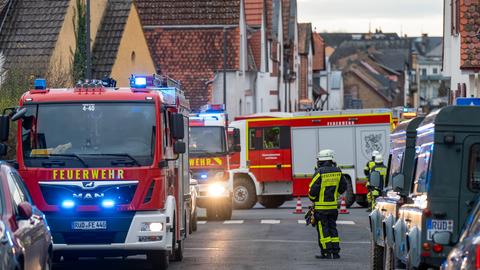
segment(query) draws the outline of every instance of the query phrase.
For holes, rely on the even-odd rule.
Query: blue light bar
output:
[[[40,78],[39,79],[35,79],[34,82],[34,89],[39,90],[45,90],[46,88],[46,79]]]
[[[147,80],[146,76],[140,76],[132,75],[130,79],[130,84],[131,88],[146,88],[147,84]]]
[[[199,176],[203,179],[207,179],[208,177],[208,175],[206,174],[202,174]]]
[[[461,106],[480,106],[480,98],[457,98],[456,101],[456,105]]]
[[[106,199],[102,201],[102,206],[105,208],[111,208],[115,206],[115,202],[114,201],[109,199]]]
[[[74,207],[75,206],[75,202],[72,200],[64,200],[61,204],[62,207],[68,209],[70,209]]]

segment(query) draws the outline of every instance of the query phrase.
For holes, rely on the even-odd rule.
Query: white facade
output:
[[[452,91],[457,90],[459,85],[465,84],[466,88],[466,96],[468,97],[472,96],[476,97],[480,97],[480,83],[479,74],[468,71],[463,71],[460,69],[461,63],[461,34],[452,34],[452,19],[455,21],[452,17],[452,13],[450,9],[451,5],[455,5],[455,0],[444,0],[444,44],[443,71],[443,75],[451,78],[451,85],[450,87]]]
[[[326,65],[326,70],[320,72],[320,86],[327,91],[328,95],[328,99],[324,107],[324,110],[344,110],[344,95],[343,76],[341,71],[337,70],[332,70],[330,61],[328,56],[325,61]]]

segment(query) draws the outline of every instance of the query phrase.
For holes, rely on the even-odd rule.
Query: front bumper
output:
[[[139,251],[171,250],[171,238],[171,221],[163,211],[142,211],[140,212],[113,212],[109,214],[103,213],[84,214],[68,216],[56,214],[47,216],[52,233],[54,241],[53,247],[55,252],[62,251],[130,251],[133,253],[142,253]],[[107,230],[84,231],[72,230],[72,221],[97,221],[102,220],[107,221]],[[160,232],[141,231],[142,223],[146,222],[160,222],[164,226]]]

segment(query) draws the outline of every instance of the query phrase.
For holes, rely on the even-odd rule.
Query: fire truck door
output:
[[[290,147],[291,143],[290,132],[290,127],[286,126],[273,126],[269,127],[254,127],[249,129],[249,147],[248,158],[250,171],[256,176],[258,181],[262,182],[291,181],[291,154]]]

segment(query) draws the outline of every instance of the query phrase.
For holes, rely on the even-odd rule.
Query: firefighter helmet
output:
[[[322,151],[318,152],[317,159],[319,161],[333,161],[334,159],[334,151],[329,149],[324,149],[326,150],[320,150]]]
[[[371,155],[374,159],[377,155],[380,155],[380,152],[376,150],[374,150]]]
[[[383,163],[384,159],[383,161],[383,156],[380,154],[379,154],[375,156],[374,162],[377,163]]]

